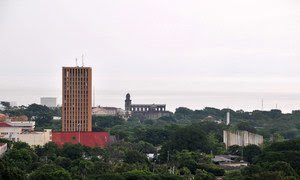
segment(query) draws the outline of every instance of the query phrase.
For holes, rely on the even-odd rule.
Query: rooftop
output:
[[[0,127],[12,127],[10,124],[2,122],[0,122]]]

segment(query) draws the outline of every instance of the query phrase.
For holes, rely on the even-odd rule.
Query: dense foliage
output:
[[[155,120],[146,119],[142,121],[134,117],[125,120],[121,117],[108,116],[104,117],[93,117],[93,131],[108,131],[117,140],[114,144],[104,149],[84,147],[80,145],[65,144],[62,148],[50,142],[43,147],[30,147],[24,143],[12,143],[4,140],[0,142],[7,142],[11,148],[0,161],[0,179],[121,179],[205,179],[209,180],[222,175],[226,179],[298,179],[300,174],[300,140],[296,138],[300,133],[300,125],[299,121],[300,115],[296,112],[292,114],[282,114],[279,110],[246,112],[226,109],[221,110],[213,108],[206,108],[202,110],[191,110],[187,108],[178,108],[172,117],[165,117]],[[37,131],[46,128],[51,128],[55,131],[60,131],[61,121],[52,120],[54,116],[61,116],[61,108],[50,109],[44,106],[34,104],[27,107],[8,109],[3,112],[11,116],[24,115],[36,121]],[[233,146],[226,150],[223,141],[223,133],[225,129],[243,130],[264,135],[266,143],[261,147],[250,145],[245,147]],[[252,165],[244,169],[235,171],[227,171],[212,162],[213,155],[226,154],[237,155]],[[224,121],[228,110],[231,114],[231,125],[227,126],[223,123],[218,124],[217,121]]]

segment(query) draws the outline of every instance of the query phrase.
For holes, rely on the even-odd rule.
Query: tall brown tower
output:
[[[66,131],[70,132],[75,131],[92,131],[92,67],[63,67],[62,72],[62,84],[63,88],[62,97],[62,131]]]

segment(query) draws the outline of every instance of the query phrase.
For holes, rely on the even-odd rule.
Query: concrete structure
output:
[[[46,106],[50,108],[55,108],[57,105],[57,98],[53,97],[42,97],[40,100],[40,104],[44,106]]]
[[[2,138],[10,140],[14,142],[19,142],[19,141],[28,143],[31,146],[35,146],[39,145],[42,146],[51,141],[52,139],[52,130],[44,130],[44,132],[34,132],[32,128],[32,124],[28,123],[27,124],[19,123],[0,122],[0,138]]]
[[[92,131],[92,68],[88,67],[63,67],[62,72],[63,92],[62,93],[62,131],[66,132],[83,131]]]
[[[133,116],[140,117],[138,118],[145,119],[157,119],[164,116],[170,116],[172,112],[166,111],[166,105],[164,104],[132,104],[132,99],[131,101],[130,96],[129,92],[126,96],[125,105],[125,110]]]
[[[261,145],[263,142],[263,136],[256,134],[251,133],[247,131],[233,131],[235,132],[227,131],[223,131],[223,142],[225,143],[226,147],[227,148],[234,145],[245,146],[253,144],[257,145]]]
[[[24,130],[30,131],[34,131],[35,127],[35,121],[6,121],[7,123],[13,127],[17,128],[21,128],[24,132]]]
[[[0,143],[0,158],[3,157],[3,156],[7,150],[7,144],[5,143]]]
[[[107,132],[53,132],[52,135],[52,141],[57,144],[61,146],[65,144],[65,143],[78,144],[79,144],[90,147],[99,147],[104,148],[108,146],[109,145],[110,137],[109,133]]]
[[[122,110],[124,109],[113,107],[102,107],[98,106],[100,107],[96,107],[92,109],[92,114],[95,116],[119,116],[124,117],[126,115],[126,111]]]
[[[24,133],[18,134],[14,136],[12,136],[10,140],[14,141],[15,142],[22,141],[20,142],[25,142],[31,146],[43,146],[47,143],[52,141],[52,130],[50,129],[45,129],[44,132],[34,132]]]
[[[229,125],[230,123],[230,112],[228,111],[226,115],[226,125]]]

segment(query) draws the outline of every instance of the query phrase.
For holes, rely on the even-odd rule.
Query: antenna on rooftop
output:
[[[76,57],[76,67],[78,67],[78,59]]]
[[[82,54],[82,67],[84,67],[84,54]]]
[[[264,109],[264,99],[262,99],[262,105],[261,103],[262,107],[262,112]]]

